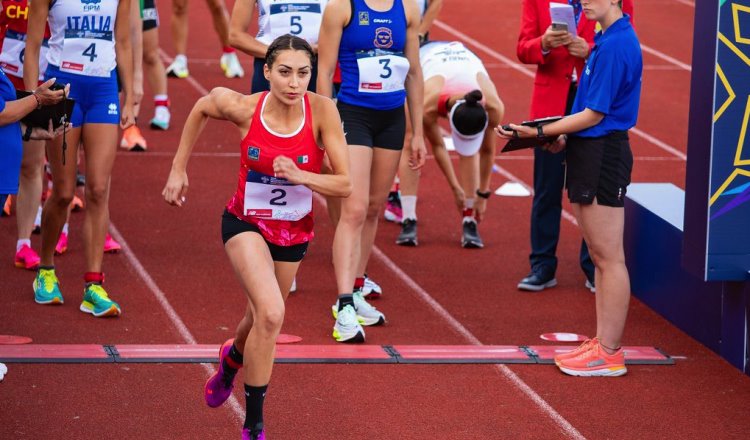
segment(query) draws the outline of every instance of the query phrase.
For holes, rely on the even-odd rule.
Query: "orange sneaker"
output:
[[[147,147],[146,141],[137,126],[134,125],[124,130],[123,135],[120,146],[122,148],[131,151],[146,151]]]
[[[71,209],[73,212],[77,212],[83,210],[84,206],[84,203],[82,199],[76,195],[74,195],[74,197],[72,201],[71,202]]]
[[[2,208],[2,213],[1,211],[2,216],[10,216],[11,214],[11,207],[12,205],[11,196],[7,196],[4,206]]]
[[[596,341],[598,343],[590,343],[584,351],[580,352],[577,356],[561,359],[556,358],[555,360],[558,367],[563,373],[574,376],[582,376],[586,377],[597,376],[621,376],[627,373],[625,362],[624,352],[622,348],[618,349],[615,353],[610,355],[602,348],[601,344]]]
[[[591,344],[595,343],[598,344],[599,342],[597,337],[592,339],[587,339],[580,345],[574,349],[568,352],[563,353],[558,355],[554,358],[556,364],[558,364],[558,361],[574,357],[587,350]]]

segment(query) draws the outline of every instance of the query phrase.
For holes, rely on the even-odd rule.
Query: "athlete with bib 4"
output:
[[[227,120],[236,126],[243,137],[240,146],[241,160],[237,190],[227,205],[222,217],[222,237],[228,257],[248,298],[245,316],[237,327],[235,338],[227,341],[220,348],[220,370],[207,381],[205,388],[205,400],[210,407],[218,407],[231,395],[234,377],[243,364],[246,402],[246,417],[242,434],[243,439],[265,439],[263,428],[263,404],[273,365],[276,339],[282,327],[286,299],[295,274],[313,236],[312,191],[331,197],[347,197],[351,192],[347,147],[339,116],[331,100],[306,91],[315,56],[310,45],[301,38],[286,35],[273,40],[266,53],[264,75],[270,83],[270,91],[246,96],[220,87],[198,101],[188,117],[163,195],[168,203],[179,207],[185,203],[188,186],[186,167],[192,149],[208,118]],[[324,154],[329,157],[332,174],[319,174]]]
[[[405,128],[404,103],[408,101],[413,134],[408,150],[412,168],[419,169],[424,163],[426,151],[422,134],[423,84],[419,58],[418,28],[421,21],[416,2],[400,0],[331,0],[324,15],[319,40],[319,63],[318,92],[331,97],[336,60],[340,63],[342,82],[337,103],[349,147],[353,191],[350,197],[343,200],[334,239],[333,256],[339,298],[332,311],[336,319],[332,335],[338,342],[364,342],[365,335],[362,325],[375,325],[384,323],[386,317],[363,299],[364,274],[377,229],[378,214],[384,204],[393,181],[404,144]]]
[[[320,29],[323,12],[329,0],[292,0],[282,3],[270,0],[236,1],[231,17],[229,33],[229,41],[232,46],[251,56],[255,57],[251,92],[256,93],[269,90],[269,84],[264,75],[265,56],[268,46],[275,38],[287,34],[293,35],[306,40],[317,53],[318,34]],[[256,3],[258,11],[258,33],[254,38],[247,32]],[[309,87],[311,91],[316,91],[317,67],[314,63]]]
[[[111,174],[118,143],[118,125],[124,129],[133,124],[133,78],[132,55],[129,37],[130,0],[34,0],[30,5],[24,74],[24,83],[30,90],[36,85],[40,70],[38,59],[45,27],[48,20],[51,33],[45,78],[56,78],[57,82],[70,85],[70,98],[75,100],[70,127],[65,136],[48,143],[47,155],[51,171],[53,186],[43,210],[42,221],[42,250],[40,267],[33,284],[36,302],[43,304],[61,304],[63,300],[54,266],[54,253],[76,186],[76,160],[80,140],[85,150],[86,168],[85,191],[86,207],[83,231],[86,265],[84,296],[79,310],[97,317],[118,316],[121,312],[120,306],[110,298],[102,286],[104,275],[102,271],[103,250],[109,222],[108,204]],[[119,62],[124,99],[121,109],[115,68]]]

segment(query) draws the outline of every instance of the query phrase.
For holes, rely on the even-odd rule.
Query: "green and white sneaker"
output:
[[[83,300],[81,304],[80,309],[82,312],[91,314],[97,317],[113,317],[121,315],[121,310],[120,306],[109,298],[107,293],[103,287],[99,284],[90,284],[85,288]]]
[[[353,292],[353,300],[358,322],[364,326],[370,326],[385,324],[385,318],[384,314],[371,305],[365,300],[361,291]],[[338,300],[332,307],[332,311],[334,318],[338,319]]]
[[[57,277],[56,277],[54,269],[39,269],[33,282],[33,286],[35,302],[39,304],[63,304],[64,300],[61,292],[59,288],[59,282]]]
[[[360,343],[365,342],[365,334],[364,330],[358,321],[356,313],[354,309],[351,305],[347,305],[339,312],[335,311],[336,321],[333,330],[333,336],[336,341],[352,343],[356,342]]]

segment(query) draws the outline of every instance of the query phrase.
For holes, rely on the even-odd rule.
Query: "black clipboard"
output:
[[[503,153],[542,146],[554,141],[558,136],[549,136],[541,139],[536,137],[528,138],[514,138],[509,140],[501,151]],[[530,121],[523,121],[520,125],[534,128],[555,122],[563,118],[562,116],[556,116],[552,117],[549,117],[537,119]]]
[[[53,128],[58,128],[64,123],[70,123],[75,102],[74,99],[66,98],[56,104],[42,107],[34,110],[20,120],[26,127],[49,129],[49,120],[52,120]],[[33,94],[30,91],[16,90],[17,100]]]

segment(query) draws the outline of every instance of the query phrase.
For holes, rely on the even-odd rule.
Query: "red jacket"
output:
[[[549,9],[549,3],[568,3],[567,0],[523,0],[523,7],[521,27],[517,48],[517,56],[522,63],[529,64],[536,64],[538,67],[534,82],[530,115],[532,119],[564,114],[574,66],[577,72],[583,72],[584,60],[570,55],[564,47],[559,47],[551,50],[545,57],[542,53],[541,44],[542,36],[551,24]],[[588,41],[592,47],[597,22],[588,20],[582,13],[577,30],[577,34]],[[632,23],[633,11],[633,0],[623,0],[623,11],[630,16]]]

